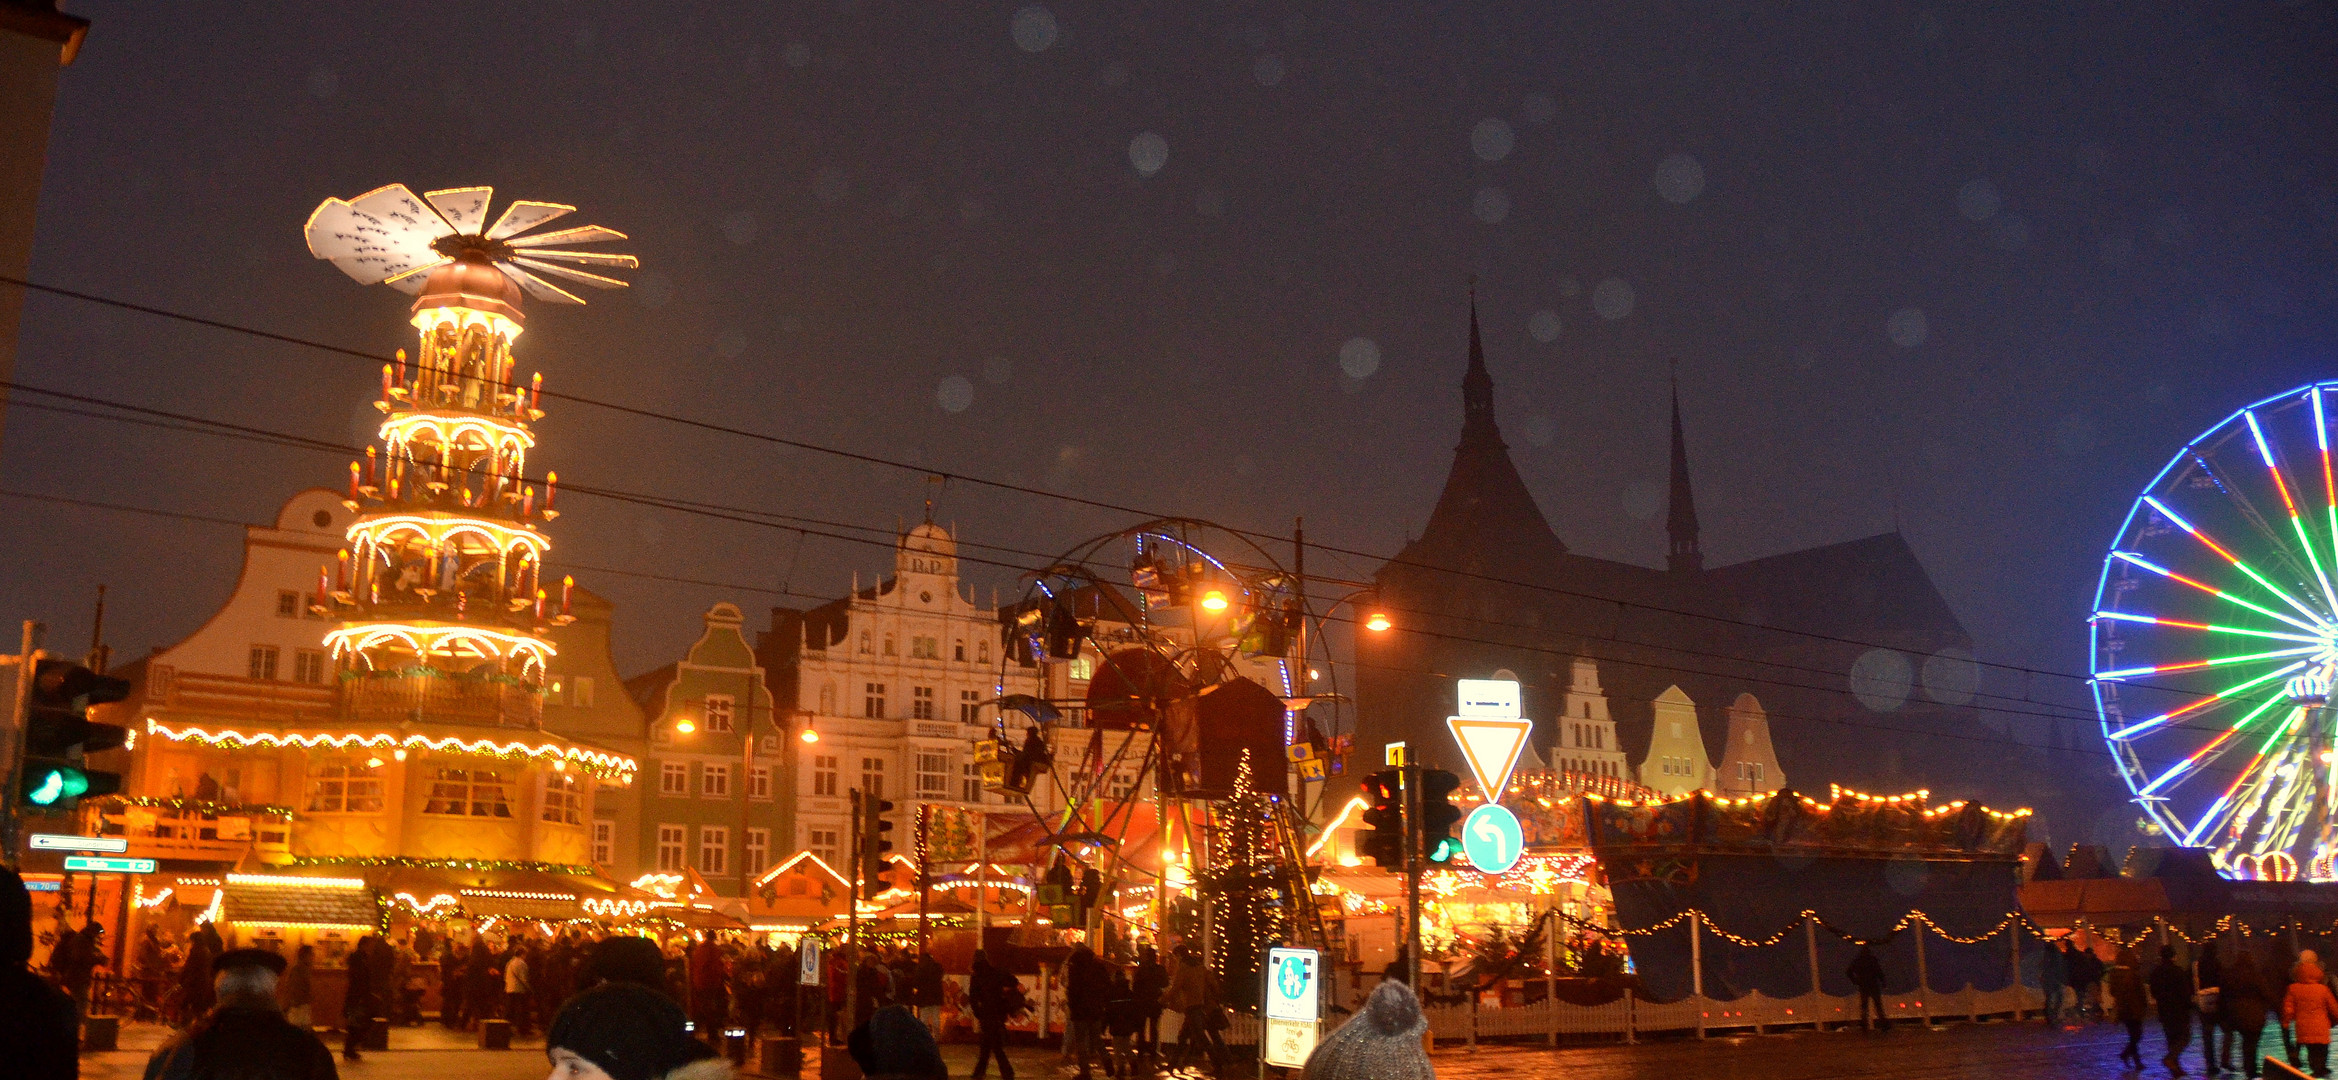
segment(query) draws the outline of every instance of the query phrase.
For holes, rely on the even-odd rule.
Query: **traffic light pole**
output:
[[[28,710],[35,672],[43,654],[33,648],[39,624],[30,619],[23,622],[22,643],[19,653],[12,659],[18,670],[7,723],[0,751],[4,753],[6,787],[0,789],[0,865],[16,866],[20,847],[20,819],[18,803],[23,779],[24,759],[26,755]]]
[[[1405,951],[1408,983],[1418,997],[1422,995],[1421,976],[1422,965],[1421,942],[1421,891],[1424,867],[1423,834],[1421,827],[1422,801],[1421,767],[1409,755],[1400,768],[1404,805],[1404,843],[1408,901]]]

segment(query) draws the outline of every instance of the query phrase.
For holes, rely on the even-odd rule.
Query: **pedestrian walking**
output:
[[[182,1025],[190,1024],[208,1011],[213,1003],[213,961],[219,951],[212,936],[204,934],[200,928],[189,937],[187,950],[179,971],[179,1004],[176,1022]]]
[[[2194,985],[2194,1007],[2200,1019],[2200,1038],[2205,1072],[2213,1075],[2220,1070],[2218,1049],[2221,1026],[2218,1020],[2223,979],[2221,960],[2213,939],[2202,942],[2192,965]],[[2230,1057],[2230,1038],[2223,1039],[2225,1057]]]
[[[1076,1080],[1091,1080],[1091,1056],[1103,1056],[1104,1025],[1109,1005],[1110,981],[1108,967],[1084,942],[1072,949],[1063,967],[1067,1017],[1066,1038],[1077,1066]],[[1106,1063],[1108,1074],[1112,1065],[1108,1057]]]
[[[1160,1023],[1169,976],[1156,951],[1152,946],[1139,947],[1131,986],[1136,1000],[1136,1009],[1143,1021],[1143,1053],[1156,1062],[1160,1055]]]
[[[378,1007],[372,973],[375,961],[370,943],[375,939],[369,935],[361,939],[349,953],[345,961],[346,985],[343,1002],[344,1045],[342,1051],[344,1060],[352,1062],[362,1060],[362,1053],[372,1021]]]
[[[2058,1021],[2068,989],[2069,963],[2069,946],[2066,940],[2049,941],[2041,955],[2039,982],[2044,996],[2044,1023],[2050,1028]]]
[[[1218,989],[1197,951],[1187,945],[1180,945],[1176,951],[1177,967],[1171,976],[1170,990],[1165,1000],[1180,1012],[1178,1049],[1170,1068],[1183,1068],[1197,1048],[1204,1054],[1213,1071],[1224,1074],[1226,1053],[1222,1033],[1230,1024],[1218,994]]]
[[[2296,1041],[2304,1051],[2308,1068],[2314,1077],[2327,1077],[2330,1039],[2333,1022],[2338,1022],[2338,996],[2333,996],[2325,981],[2325,973],[2309,953],[2302,953],[2284,997],[2281,1011],[2284,1022],[2294,1026]]]
[[[2194,993],[2196,989],[2191,972],[2175,960],[2174,946],[2162,946],[2159,951],[2159,961],[2149,975],[2148,984],[2163,1030],[2167,1051],[2162,1063],[2175,1075],[2185,1074],[2179,1058],[2191,1039],[2192,1016],[2195,1010]]]
[[[287,965],[279,954],[247,947],[223,953],[214,961],[216,1005],[186,1030],[153,1053],[144,1072],[145,1080],[202,1080],[223,1076],[265,1077],[269,1080],[338,1080],[332,1053],[313,1032],[290,1023],[277,1004],[278,982]]]
[[[1406,984],[1392,979],[1379,982],[1358,1012],[1320,1041],[1305,1063],[1301,1080],[1434,1080],[1434,1073],[1424,1047],[1423,1036],[1428,1026],[1415,995]]]
[[[688,1031],[685,1011],[671,996],[654,987],[627,980],[611,980],[577,995],[564,1004],[549,1027],[545,1044],[553,1080],[732,1080],[733,1065]]]
[[[988,1063],[995,1057],[1001,1080],[1014,1080],[1014,1068],[1005,1048],[1006,1027],[1012,1018],[1029,1010],[1028,1002],[1016,977],[993,963],[986,951],[978,950],[974,958],[968,996],[977,1027],[979,1047],[971,1073],[973,1080],[982,1080]]]
[[[2092,946],[2077,946],[2072,950],[2070,966],[2070,983],[2074,993],[2073,1012],[2079,1022],[2102,1018],[2099,996],[2102,981],[2108,967]]]
[[[1870,946],[1863,944],[1846,970],[1846,976],[1858,992],[1860,1021],[1864,1030],[1870,1028],[1869,1009],[1872,1004],[1875,1019],[1873,1027],[1889,1032],[1890,1020],[1882,999],[1885,982],[1885,972],[1881,962]]]
[[[2258,1049],[2271,1007],[2263,971],[2252,952],[2243,947],[2238,953],[2232,965],[2224,970],[2218,1009],[2219,1021],[2225,1030],[2225,1055],[2219,1066],[2224,1071],[2232,1071],[2231,1056],[2237,1036],[2243,1073],[2252,1080],[2260,1075],[2262,1059]]]
[[[2144,1068],[2141,1049],[2147,1000],[2147,990],[2139,956],[2129,945],[2120,949],[2107,974],[2106,981],[2114,1018],[2127,1029],[2128,1040],[2119,1055],[2122,1061],[2137,1069]]]
[[[1135,1077],[1143,1028],[1143,1020],[1128,973],[1116,967],[1109,967],[1110,988],[1108,995],[1105,1023],[1109,1052],[1106,1059],[1108,1075]]]
[[[696,1032],[710,1043],[720,1048],[729,1014],[727,966],[716,943],[709,937],[700,940],[691,948],[688,961],[690,1013]]]
[[[513,1035],[523,1035],[531,1032],[531,1010],[532,987],[529,961],[524,951],[514,945],[505,963],[503,992],[505,1005],[504,1017],[511,1026]]]
[[[280,998],[287,1021],[303,1030],[313,1030],[312,1002],[313,1004],[314,946],[303,944],[297,949],[295,959],[282,979]]]
[[[439,957],[439,977],[441,1004],[441,1024],[448,1029],[461,1029],[464,1025],[464,991],[465,981],[462,974],[467,954],[466,948],[461,943],[449,941],[444,945]]]
[[[941,1033],[941,1016],[943,1003],[945,975],[941,965],[929,952],[921,951],[911,970],[909,993],[910,1003],[931,1034],[938,1040]]]
[[[947,1080],[947,1070],[931,1032],[908,1006],[895,1004],[882,1007],[872,1015],[868,1023],[851,1032],[847,1041],[848,1052],[866,1080]]]
[[[29,969],[33,946],[31,897],[16,871],[0,865],[0,1049],[25,1080],[73,1080],[78,1074],[77,1041],[73,1000]]]

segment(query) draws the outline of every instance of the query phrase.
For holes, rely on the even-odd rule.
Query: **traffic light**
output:
[[[864,862],[862,876],[866,889],[872,897],[886,888],[885,875],[888,865],[887,855],[893,850],[893,843],[889,837],[895,825],[885,817],[895,809],[895,803],[875,797],[864,797],[862,820],[864,834],[861,850]]]
[[[1358,840],[1356,847],[1359,856],[1371,858],[1377,866],[1402,869],[1404,865],[1403,808],[1400,770],[1390,769],[1368,776],[1362,783],[1362,794],[1369,804],[1363,815],[1363,820],[1370,830]]]
[[[85,769],[85,753],[116,748],[125,744],[128,732],[123,726],[88,722],[86,712],[88,706],[122,701],[132,689],[127,680],[99,675],[80,664],[64,660],[42,660],[37,664],[28,703],[23,781],[18,794],[26,805],[50,811],[71,810],[80,797],[119,792],[122,780],[119,774]]]
[[[1420,828],[1421,850],[1425,863],[1444,866],[1460,854],[1460,844],[1451,831],[1462,817],[1462,811],[1450,803],[1450,796],[1459,787],[1460,781],[1456,774],[1443,770],[1425,770],[1419,773],[1421,817]]]

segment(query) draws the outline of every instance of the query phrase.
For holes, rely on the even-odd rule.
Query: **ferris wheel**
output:
[[[2221,871],[2241,878],[2338,880],[2338,767],[2330,695],[2338,648],[2338,481],[2333,472],[2331,427],[2338,411],[2338,380],[2297,388],[2244,407],[2184,446],[2136,500],[2105,560],[2091,619],[2093,688],[2106,742],[2126,783],[2153,824],[2183,846],[2207,848]]]

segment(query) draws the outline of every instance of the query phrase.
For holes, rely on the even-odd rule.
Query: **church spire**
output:
[[[1463,382],[1464,414],[1464,442],[1471,441],[1472,437],[1500,439],[1494,421],[1491,378],[1486,366],[1473,281],[1470,289],[1469,306],[1470,318],[1467,368]]]
[[[1671,390],[1670,505],[1667,528],[1669,541],[1668,568],[1676,572],[1695,572],[1704,568],[1699,539],[1699,528],[1693,500],[1678,393],[1676,375]]]

